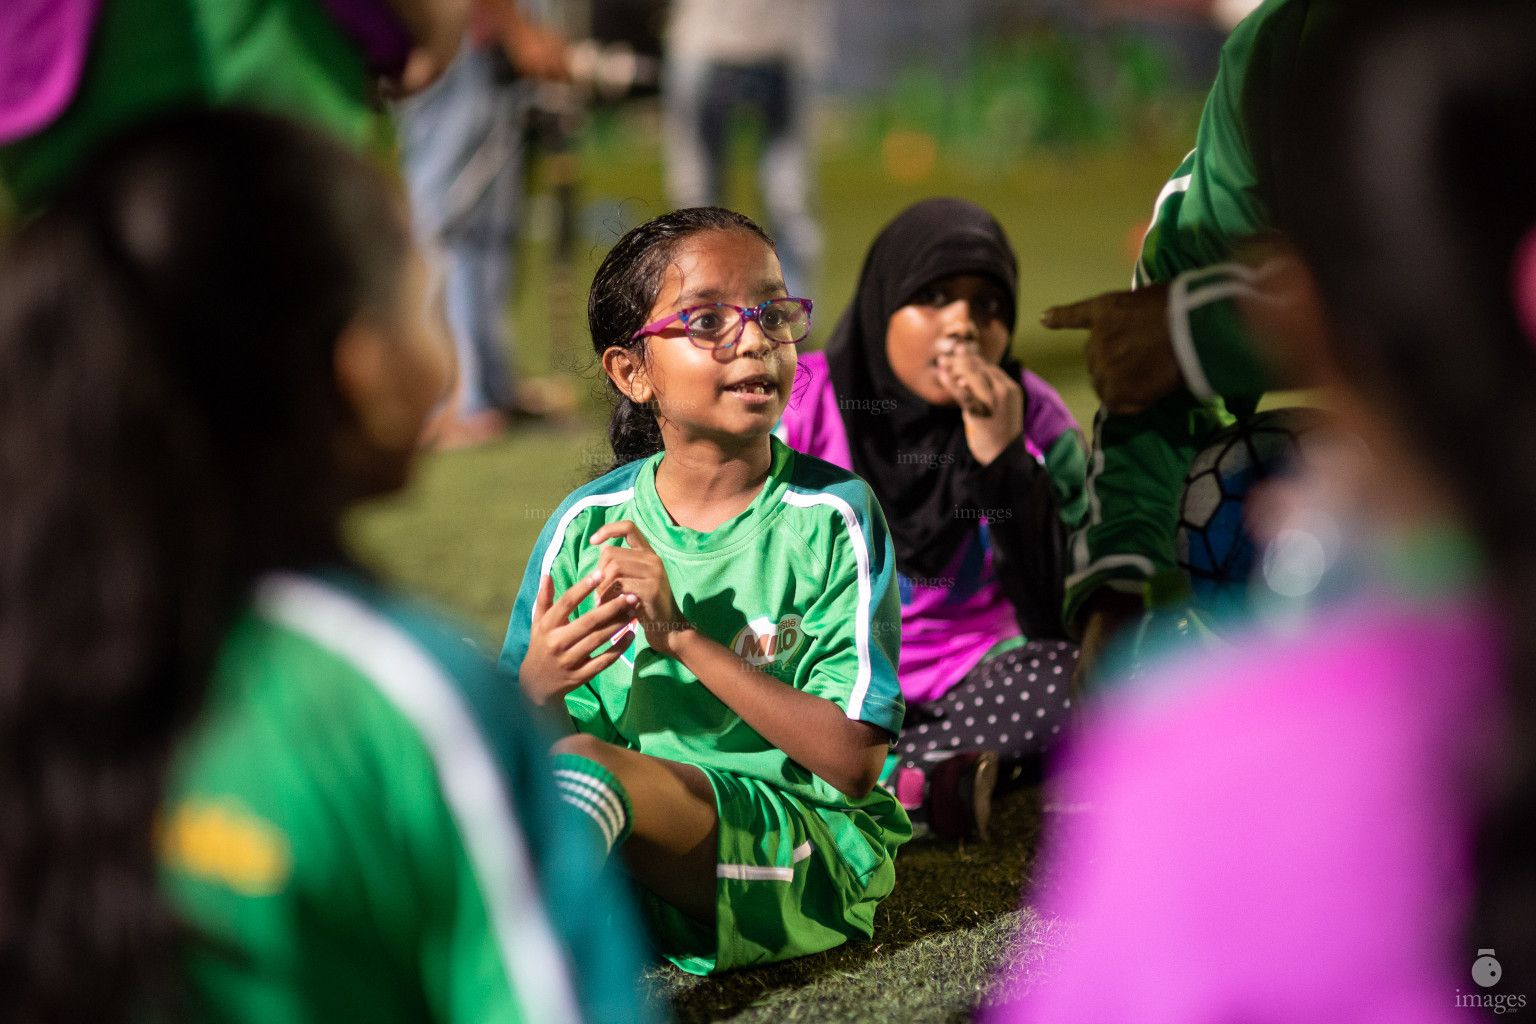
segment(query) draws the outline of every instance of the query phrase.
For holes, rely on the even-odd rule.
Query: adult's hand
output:
[[[1052,307],[1044,312],[1040,321],[1047,329],[1085,329],[1090,332],[1086,347],[1087,364],[1094,389],[1108,413],[1120,415],[1141,412],[1185,384],[1175,356],[1167,320],[1167,285],[1159,284],[1131,291],[1111,292],[1066,305]]]

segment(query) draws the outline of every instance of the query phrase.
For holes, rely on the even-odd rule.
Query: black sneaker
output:
[[[937,765],[930,773],[929,807],[931,824],[935,834],[946,839],[964,839],[974,834],[983,841],[988,841],[992,799],[998,780],[999,757],[996,751],[958,753]]]

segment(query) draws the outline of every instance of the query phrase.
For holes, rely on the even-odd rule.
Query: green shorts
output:
[[[890,803],[893,814],[880,821],[863,809],[810,806],[795,796],[759,780],[701,766],[713,786],[720,818],[716,886],[716,924],[713,931],[647,892],[642,897],[660,951],[682,970],[700,975],[780,961],[832,948],[852,938],[870,938],[875,907],[894,888],[894,850],[910,837],[910,823],[893,798]]]

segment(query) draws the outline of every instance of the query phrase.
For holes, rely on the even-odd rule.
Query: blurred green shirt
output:
[[[157,832],[164,889],[188,936],[185,965],[193,1020],[220,1024],[301,1024],[340,1021],[398,1024],[650,1023],[654,1016],[637,992],[642,942],[627,890],[609,868],[587,825],[555,792],[546,745],[515,685],[454,631],[354,574],[336,571],[322,576],[286,574],[267,577],[226,641],[199,720],[179,750]]]

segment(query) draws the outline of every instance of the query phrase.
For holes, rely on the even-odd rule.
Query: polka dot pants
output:
[[[1078,657],[1078,646],[1061,640],[1034,641],[993,656],[976,665],[954,688],[937,700],[909,705],[896,749],[903,767],[925,768],[959,751],[997,750],[1005,772],[1042,753],[1065,731],[1070,715],[1069,683]]]

